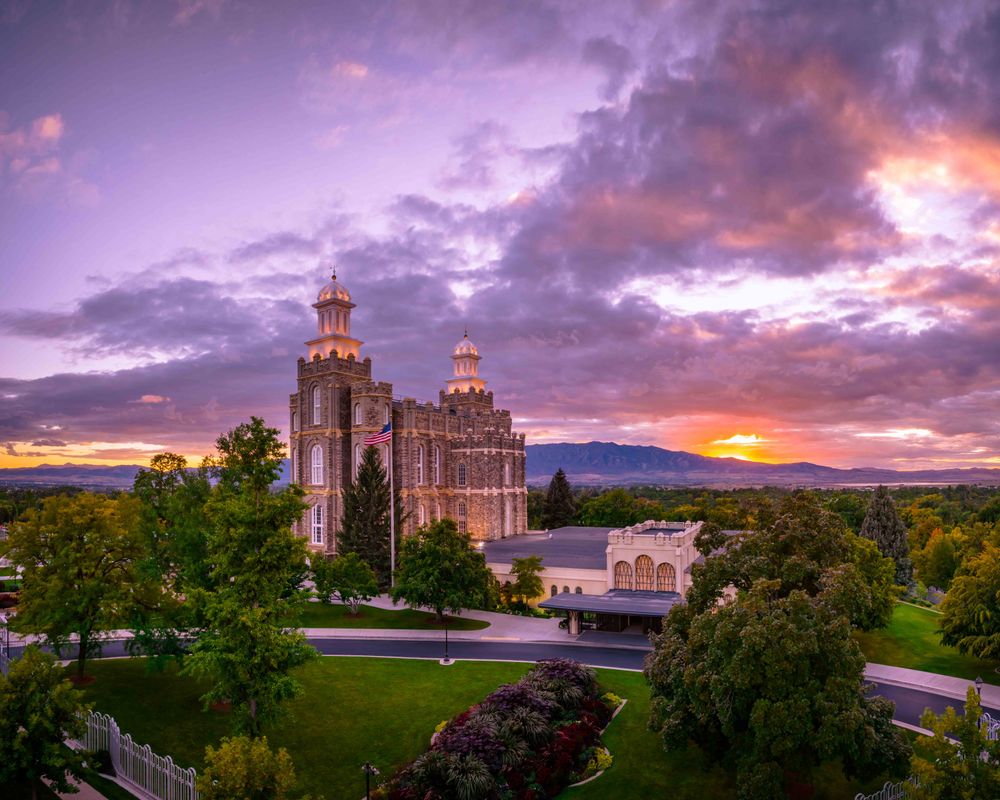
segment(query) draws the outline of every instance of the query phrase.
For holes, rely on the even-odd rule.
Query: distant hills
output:
[[[767,464],[731,458],[716,458],[650,446],[624,445],[608,442],[527,445],[527,482],[531,485],[546,484],[557,469],[562,468],[576,486],[647,485],[730,487],[770,485],[789,486],[818,486],[895,484],[928,485],[966,484],[1000,485],[1000,469],[981,468],[904,471],[875,468],[840,469],[804,462],[781,464]],[[70,485],[98,489],[129,488],[140,466],[67,465],[0,469],[0,484],[47,486]],[[283,465],[280,483],[288,481],[288,460]]]

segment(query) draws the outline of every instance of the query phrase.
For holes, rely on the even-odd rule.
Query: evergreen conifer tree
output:
[[[338,554],[357,553],[362,560],[372,567],[381,588],[390,584],[390,499],[387,473],[377,449],[369,446],[364,450],[356,478],[343,493],[344,511],[341,527],[336,536]],[[395,501],[396,521],[396,549],[398,558],[401,528],[404,520],[401,499],[397,489]]]
[[[885,486],[878,486],[870,502],[860,530],[860,535],[875,542],[883,556],[892,558],[896,565],[895,581],[897,585],[906,586],[912,581],[913,571],[912,561],[909,556],[909,545],[906,528],[899,515],[894,502]]]
[[[550,481],[541,517],[542,526],[548,529],[558,528],[573,524],[576,513],[576,506],[571,487],[563,470],[559,468]]]

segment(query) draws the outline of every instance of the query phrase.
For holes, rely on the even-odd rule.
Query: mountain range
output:
[[[898,484],[943,485],[965,483],[1000,485],[1000,469],[979,468],[903,471],[878,468],[839,469],[805,462],[774,464],[703,456],[682,451],[672,451],[653,446],[625,445],[609,442],[532,444],[526,447],[528,485],[545,485],[557,469],[562,468],[574,485],[650,485],[732,487],[768,485],[797,486],[816,486]],[[130,488],[140,465],[113,466],[64,464],[0,469],[0,484],[43,486],[71,485],[95,489]],[[283,463],[279,483],[288,482],[288,460]]]

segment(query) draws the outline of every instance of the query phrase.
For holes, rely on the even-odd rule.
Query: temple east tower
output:
[[[298,359],[297,391],[289,397],[291,480],[303,487],[308,508],[294,530],[307,539],[311,550],[331,554],[336,552],[336,535],[343,512],[342,492],[352,481],[361,458],[365,436],[378,431],[391,419],[393,427],[392,445],[378,445],[384,463],[392,457],[394,481],[409,517],[404,526],[404,536],[433,520],[449,516],[475,540],[492,540],[525,532],[527,525],[524,435],[513,432],[510,411],[495,409],[493,393],[485,391],[486,381],[479,377],[480,352],[466,334],[451,353],[452,373],[436,404],[395,397],[392,383],[373,380],[371,358],[360,359],[362,342],[351,335],[351,311],[355,306],[347,289],[335,276],[320,291],[313,306],[317,314],[317,336],[305,343],[309,355]]]

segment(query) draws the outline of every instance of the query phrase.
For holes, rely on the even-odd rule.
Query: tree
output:
[[[83,777],[83,754],[64,746],[65,736],[82,737],[85,726],[81,715],[87,711],[80,692],[74,689],[53,657],[34,646],[28,646],[21,658],[12,662],[6,678],[0,673],[0,784],[31,783],[32,798],[37,798],[43,778],[59,792],[74,792],[67,776]]]
[[[940,622],[943,644],[957,647],[963,653],[971,654],[980,658],[1000,660],[1000,548],[988,543],[983,552],[967,560],[954,579],[941,607],[943,615]]]
[[[210,678],[213,684],[203,698],[206,703],[228,702],[232,705],[235,731],[259,736],[263,725],[279,716],[281,703],[295,696],[302,689],[290,672],[318,654],[300,632],[284,628],[284,621],[293,618],[303,595],[297,588],[306,572],[306,548],[303,540],[292,533],[291,526],[305,511],[301,489],[294,485],[273,494],[269,488],[278,475],[284,449],[276,429],[266,427],[261,419],[255,417],[217,439],[219,454],[211,463],[218,482],[205,509],[210,523],[207,550],[214,589],[201,593],[207,625],[192,648],[183,671]]]
[[[271,750],[266,738],[241,737],[223,738],[217,749],[207,745],[205,752],[205,767],[197,777],[196,787],[202,800],[285,800],[290,797],[296,781],[294,768],[291,757],[285,749],[281,748],[276,752]]]
[[[151,591],[150,583],[142,580],[137,567],[145,552],[138,530],[139,503],[132,497],[81,493],[76,495],[57,495],[46,499],[39,510],[29,510],[22,521],[14,525],[5,548],[6,556],[22,569],[22,589],[17,618],[18,630],[39,634],[58,652],[65,648],[74,634],[78,635],[77,679],[83,679],[86,658],[100,649],[99,632],[126,623],[139,595]]]
[[[644,498],[637,498],[624,489],[619,488],[610,490],[588,500],[582,504],[578,513],[579,524],[587,526],[596,526],[623,527],[652,519],[665,519],[666,511],[660,503]]]
[[[802,492],[782,498],[777,504],[763,503],[755,512],[759,529],[724,537],[709,534],[700,546],[714,548],[722,545],[722,550],[693,568],[693,583],[685,599],[694,614],[713,608],[730,586],[746,592],[759,580],[777,580],[779,596],[799,589],[813,598],[824,593],[830,603],[837,605],[856,627],[867,629],[888,625],[897,591],[893,583],[885,579],[894,563],[848,530],[838,515],[823,508],[812,493]]]
[[[343,516],[340,529],[336,535],[337,551],[342,554],[357,553],[373,570],[380,586],[384,587],[390,585],[390,500],[387,474],[378,451],[375,447],[367,447],[363,452],[356,478],[343,492]],[[396,519],[396,553],[400,553],[400,534],[405,517],[402,512],[402,503],[397,490],[395,501]]]
[[[955,544],[956,536],[939,531],[934,532],[924,549],[915,553],[915,559],[918,565],[918,574],[921,582],[928,586],[934,586],[947,591],[960,562]]]
[[[439,620],[443,622],[445,612],[460,613],[462,609],[481,604],[485,601],[491,574],[483,554],[472,547],[469,535],[459,532],[453,519],[440,519],[403,541],[399,568],[391,595],[395,603],[401,600],[411,607],[428,607],[434,610]]]
[[[328,604],[334,597],[349,607],[351,615],[357,615],[362,602],[370,600],[380,593],[374,573],[369,565],[363,561],[357,553],[351,552],[332,559],[317,556],[312,563],[314,581],[320,600]]]
[[[573,524],[576,513],[576,506],[571,487],[563,470],[559,468],[551,479],[545,499],[541,517],[542,526],[547,529],[559,528]]]
[[[926,708],[921,719],[921,726],[933,731],[933,738],[923,738],[920,752],[913,755],[911,769],[918,785],[907,790],[907,800],[977,800],[981,798],[1000,797],[1000,741],[988,740],[979,722],[983,712],[976,690],[970,686],[967,690],[964,714],[960,717],[950,705],[940,716]]]
[[[875,542],[883,555],[894,560],[896,567],[895,581],[898,585],[908,586],[913,578],[912,563],[909,556],[909,543],[906,528],[886,487],[879,485],[873,494],[860,529],[860,535]]]
[[[747,800],[784,799],[786,784],[808,781],[815,767],[839,758],[848,776],[866,779],[888,770],[895,775],[905,774],[910,751],[906,738],[892,724],[893,704],[885,699],[866,697],[863,654],[852,638],[848,619],[822,599],[799,589],[783,593],[781,580],[758,580],[732,603],[695,613],[679,605],[668,615],[644,669],[652,694],[650,726],[660,732],[666,750],[685,749],[690,740],[736,773],[738,796]]]
[[[526,557],[512,559],[511,575],[515,577],[510,589],[511,596],[521,598],[525,603],[544,594],[544,587],[540,575],[543,569],[541,556],[534,555]]]

